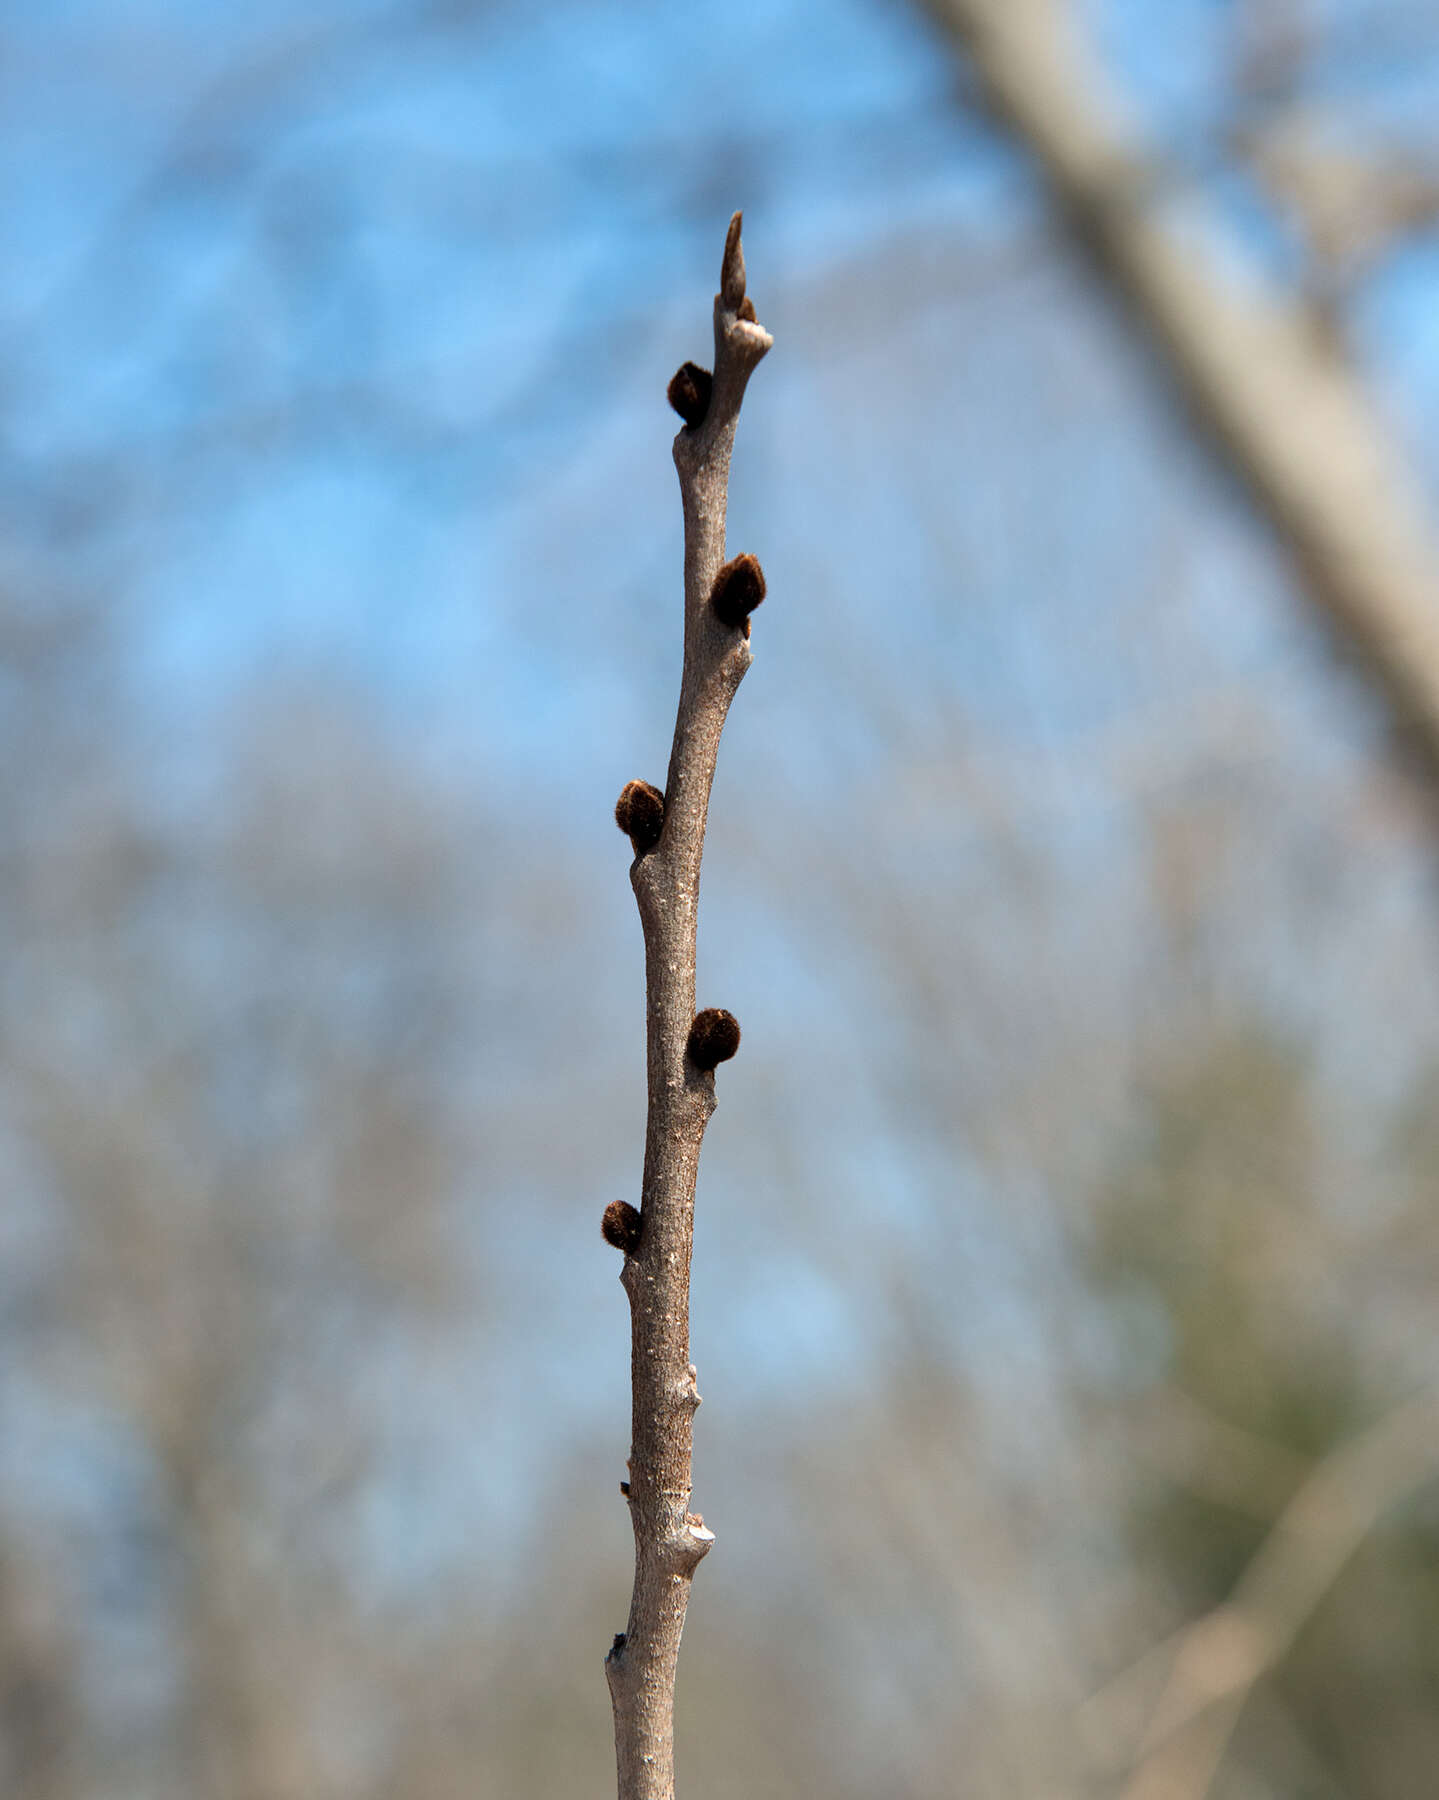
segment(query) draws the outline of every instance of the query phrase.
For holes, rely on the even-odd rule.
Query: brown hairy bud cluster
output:
[[[631,780],[622,791],[615,806],[615,818],[619,828],[629,836],[636,856],[644,855],[658,843],[663,827],[665,806],[663,793],[651,784],[641,780]]]
[[[744,553],[723,565],[716,576],[711,589],[710,602],[712,609],[721,622],[731,628],[743,627],[748,635],[748,615],[765,599],[767,589],[761,566],[757,558],[749,553]]]
[[[668,403],[690,429],[697,428],[703,421],[708,409],[712,392],[713,378],[711,372],[687,360],[670,381],[667,391]]]
[[[686,1049],[687,1057],[697,1069],[708,1072],[735,1055],[740,1042],[740,1026],[734,1015],[724,1009],[710,1008],[697,1014],[690,1029]]]
[[[737,310],[737,318],[749,322],[757,322],[757,313],[752,299],[747,296],[741,302]]]
[[[615,1200],[606,1207],[602,1217],[602,1236],[606,1242],[628,1255],[632,1255],[639,1245],[642,1229],[642,1214],[624,1200]]]

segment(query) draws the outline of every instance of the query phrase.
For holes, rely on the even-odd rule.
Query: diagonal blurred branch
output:
[[[1186,396],[1296,562],[1310,594],[1373,673],[1400,733],[1431,776],[1439,777],[1439,552],[1419,496],[1354,374],[1314,333],[1301,310],[1260,292],[1238,290],[1189,231],[1181,237],[1161,214],[1170,197],[1147,178],[1157,155],[1116,122],[1118,112],[1063,0],[923,0],[927,10],[969,55],[989,103],[1037,156],[1060,202],[1106,275],[1140,316]]]
[[[1168,1661],[1169,1674],[1146,1729],[1122,1800],[1205,1800],[1238,1720],[1257,1684],[1279,1664],[1360,1545],[1385,1514],[1439,1472],[1439,1392],[1425,1391],[1322,1459],[1282,1511],[1229,1599],[1141,1660],[1145,1668],[1155,1656]],[[1129,1681],[1127,1674],[1111,1685],[1110,1692]]]

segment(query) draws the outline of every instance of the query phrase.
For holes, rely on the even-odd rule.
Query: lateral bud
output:
[[[742,628],[748,637],[748,615],[763,602],[767,591],[762,569],[757,557],[745,552],[724,564],[715,576],[710,595],[710,605],[717,618],[729,628]]]
[[[658,844],[663,829],[665,806],[664,797],[658,788],[643,780],[631,780],[623,789],[616,803],[615,812],[616,824],[629,836],[636,856],[644,855]]]
[[[687,360],[671,379],[667,391],[668,403],[690,429],[696,429],[703,422],[709,407],[713,384],[711,371]]]
[[[740,1041],[740,1026],[734,1015],[725,1009],[711,1008],[697,1014],[690,1029],[686,1049],[687,1056],[693,1065],[702,1072],[712,1071],[719,1063],[730,1059],[736,1054]]]
[[[642,1214],[630,1204],[622,1200],[615,1200],[606,1207],[602,1216],[601,1232],[605,1241],[628,1256],[632,1256],[639,1245],[642,1233]]]

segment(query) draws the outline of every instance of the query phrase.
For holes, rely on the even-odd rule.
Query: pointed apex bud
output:
[[[728,229],[722,265],[721,290],[722,303],[729,311],[738,311],[746,295],[746,274],[741,240],[742,212],[736,211],[732,216]]]

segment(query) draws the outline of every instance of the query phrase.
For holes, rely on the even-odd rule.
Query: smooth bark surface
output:
[[[631,865],[646,950],[648,1107],[639,1243],[625,1255],[622,1278],[631,1305],[633,1409],[628,1495],[635,1540],[635,1580],[628,1623],[605,1660],[614,1711],[620,1800],[668,1800],[673,1794],[673,1700],[677,1658],[693,1572],[714,1538],[690,1509],[692,1420],[700,1399],[689,1354],[689,1289],[695,1183],[703,1133],[716,1104],[714,1073],[697,1068],[685,1052],[695,1013],[697,908],[708,802],[722,729],[733,697],[752,660],[748,626],[724,626],[709,607],[711,589],[725,558],[727,478],[736,425],[748,378],[773,342],[745,308],[745,277],[738,212],[731,221],[714,309],[715,362],[713,388],[702,421],[679,431],[674,446],[685,524],[684,666],[659,842]]]

